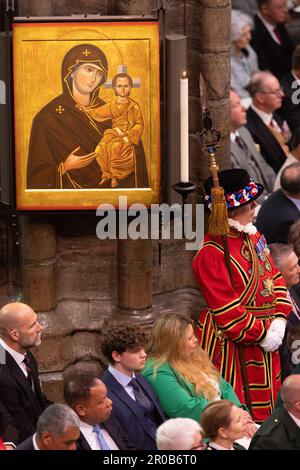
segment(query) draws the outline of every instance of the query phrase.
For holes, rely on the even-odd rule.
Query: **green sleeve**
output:
[[[185,386],[180,383],[177,376],[169,366],[163,364],[157,371],[155,376],[153,373],[153,369],[146,367],[142,373],[144,376],[152,386],[159,398],[163,410],[167,416],[171,418],[178,417],[187,417],[199,421],[202,411],[209,402],[202,396],[192,396],[192,395]]]
[[[221,377],[221,381],[220,385],[221,391],[221,398],[229,400],[235,404],[236,406],[246,408],[239,400],[231,384],[226,381]]]

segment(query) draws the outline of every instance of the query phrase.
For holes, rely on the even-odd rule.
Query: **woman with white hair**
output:
[[[250,97],[249,93],[246,88],[250,82],[251,77],[253,73],[259,71],[256,52],[249,45],[251,38],[251,31],[253,28],[253,21],[248,15],[238,10],[232,10],[231,23],[231,87],[242,99]]]

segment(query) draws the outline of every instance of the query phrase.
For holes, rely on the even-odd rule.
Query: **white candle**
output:
[[[180,176],[181,182],[189,182],[189,138],[188,115],[188,79],[186,76],[186,72],[184,71],[183,76],[180,80]]]

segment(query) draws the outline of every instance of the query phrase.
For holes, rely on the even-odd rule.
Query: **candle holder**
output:
[[[188,195],[193,192],[195,191],[196,187],[192,182],[181,182],[177,183],[172,186],[175,191],[181,195],[182,199],[182,205],[184,206],[186,204]]]
[[[175,191],[181,195],[182,201],[182,238],[185,238],[185,222],[187,215],[185,211],[185,207],[187,200],[188,195],[193,192],[195,191],[196,187],[192,182],[181,182],[177,183],[172,186]]]

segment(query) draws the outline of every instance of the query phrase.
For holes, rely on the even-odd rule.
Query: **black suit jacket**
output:
[[[8,413],[12,427],[8,427],[3,436],[3,441],[17,444],[33,434],[34,434],[38,417],[51,402],[47,401],[42,392],[38,376],[38,370],[36,362],[32,354],[28,351],[34,384],[35,392],[33,392],[29,382],[18,365],[10,354],[0,346],[0,357],[5,357],[5,363],[0,363],[0,400]]]
[[[272,37],[258,16],[255,14],[254,21],[254,28],[252,32],[252,36],[251,45],[256,52],[258,57],[259,68],[262,70],[268,70],[274,74],[279,79],[291,70],[292,55],[294,48],[294,46],[286,29],[284,24],[278,24],[278,31],[282,39],[282,45],[278,44]]]
[[[116,418],[113,413],[112,413],[107,421],[100,423],[110,435],[115,442],[119,449],[120,450],[136,450],[136,448],[133,444],[129,439]],[[80,436],[77,441],[77,450],[92,450],[82,433],[80,433]]]
[[[108,370],[103,375],[101,379],[105,384],[107,388],[109,397],[113,403],[113,409],[116,416],[122,427],[128,435],[130,439],[135,445],[138,450],[153,450],[157,449],[155,440],[148,423],[139,405],[128,395],[124,389]],[[165,421],[165,417],[160,405],[158,397],[151,386],[144,377],[139,374],[136,374],[136,378],[143,391],[154,406],[155,410],[155,416],[152,417],[156,422],[158,426]]]
[[[4,438],[4,442],[8,442],[7,436],[13,437],[13,439],[9,441],[11,442],[16,442],[17,440],[18,433],[13,423],[13,419],[12,418],[8,412],[5,406],[0,402],[0,438]]]
[[[281,85],[284,92],[284,96],[282,101],[282,105],[278,112],[284,120],[286,120],[293,134],[299,126],[300,128],[300,89],[298,85],[292,89],[292,85],[295,79],[291,72],[290,72],[281,79]]]
[[[265,237],[268,244],[273,243],[288,243],[288,236],[291,225],[299,219],[300,213],[294,203],[286,197],[283,191],[280,189],[270,195],[263,203],[257,217],[256,224],[258,229]]]
[[[248,450],[300,450],[300,430],[296,424],[289,415],[282,405],[280,408],[276,409],[270,417],[262,424],[253,437]]]
[[[16,447],[16,450],[28,450],[32,451],[36,450],[34,448],[33,441],[33,437],[31,436],[21,443]]]
[[[12,422],[11,419],[11,418],[4,405],[0,402],[0,438],[3,436],[6,430],[8,425]]]
[[[0,439],[3,434],[6,428],[7,424],[6,425],[7,417],[7,412],[4,406],[0,403]]]
[[[247,111],[247,122],[246,126],[250,133],[255,143],[259,144],[260,148],[260,152],[268,164],[274,169],[276,174],[286,160],[286,155],[275,137],[270,129],[265,124],[258,114],[250,107]],[[283,122],[281,117],[276,113],[272,115],[281,127],[282,122]]]

